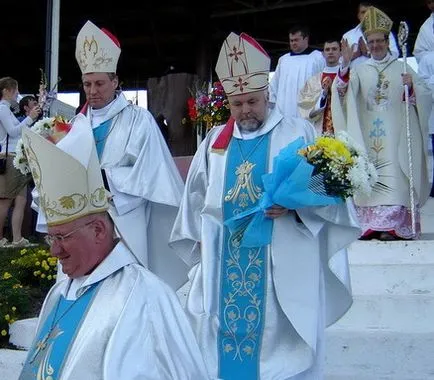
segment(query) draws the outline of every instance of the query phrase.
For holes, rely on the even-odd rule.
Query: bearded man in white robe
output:
[[[310,123],[300,118],[284,118],[277,109],[270,110],[267,105],[267,93],[270,58],[258,42],[248,35],[231,33],[224,42],[215,69],[228,96],[232,117],[227,124],[212,129],[195,154],[189,171],[182,203],[171,236],[171,243],[191,268],[189,275],[191,283],[186,309],[211,376],[225,380],[270,380],[274,379],[309,380],[323,380],[324,350],[324,327],[340,318],[351,305],[351,295],[346,255],[343,249],[360,234],[351,204],[291,210],[274,204],[264,212],[273,222],[271,244],[247,249],[239,244],[240,237],[244,232],[245,226],[230,233],[224,223],[230,218],[257,205],[263,195],[262,175],[273,171],[273,158],[290,143],[300,138],[311,142],[315,134]]]
[[[385,13],[371,6],[366,13],[362,25],[372,56],[367,62],[350,69],[351,46],[344,42],[342,47],[343,65],[333,85],[332,106],[333,121],[335,130],[346,130],[368,153],[370,157],[378,165],[379,182],[369,197],[355,198],[360,222],[364,232],[363,239],[378,238],[382,240],[407,239],[418,238],[420,231],[420,218],[418,210],[426,202],[429,191],[427,164],[428,113],[431,107],[431,95],[429,89],[410,67],[407,74],[403,74],[403,65],[388,52],[388,36],[393,23]],[[412,164],[412,170],[410,174],[405,109],[404,85],[408,86],[409,90]],[[414,206],[411,205],[410,186],[410,177],[414,184]]]
[[[417,60],[419,62],[425,53],[434,52],[434,0],[426,0],[426,4],[431,13],[422,25],[419,30],[415,43],[413,54]]]
[[[44,201],[42,205],[47,216],[48,232],[45,240],[50,246],[51,254],[59,260],[67,277],[53,286],[45,299],[38,321],[37,331],[20,376],[20,380],[48,379],[57,380],[103,380],[134,379],[189,380],[208,379],[207,371],[190,325],[174,292],[160,279],[140,265],[123,240],[118,237],[111,213],[114,205],[105,189],[91,129],[87,119],[82,115],[78,115],[69,133],[55,145],[29,129],[23,133],[23,140],[33,177],[39,193]]]

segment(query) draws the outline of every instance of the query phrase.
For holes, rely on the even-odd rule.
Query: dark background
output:
[[[204,1],[197,7],[197,2],[173,0],[145,1],[118,1],[111,5],[105,0],[61,0],[59,71],[61,92],[78,91],[80,84],[80,72],[75,60],[75,38],[82,25],[89,19],[99,27],[106,27],[120,39],[122,52],[117,71],[125,88],[146,88],[147,78],[159,77],[171,72],[183,72],[196,73],[206,70],[214,74],[215,61],[224,38],[232,31],[237,33],[246,32],[258,40],[271,55],[273,70],[279,57],[288,51],[288,29],[296,23],[307,23],[311,29],[311,45],[320,48],[325,40],[335,37],[340,39],[342,34],[359,23],[356,17],[358,1],[348,0],[218,0]],[[21,93],[37,93],[40,76],[39,68],[45,69],[47,0],[1,1],[1,20],[0,45],[1,51],[0,76],[12,76],[19,81]],[[393,30],[396,36],[399,21],[406,20],[411,28],[408,47],[411,54],[418,29],[429,14],[423,0],[408,1],[375,1],[374,3],[394,20]]]

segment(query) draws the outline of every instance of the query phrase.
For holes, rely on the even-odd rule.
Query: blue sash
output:
[[[218,344],[219,364],[219,378],[226,380],[259,380],[259,370],[260,350],[264,323],[267,263],[266,247],[241,248],[240,244],[247,222],[231,233],[225,225],[224,229],[223,244],[224,249],[221,264],[219,320]],[[263,194],[262,175],[267,172],[268,162],[269,134],[250,140],[232,139],[228,149],[223,205],[223,216],[225,221],[241,212],[256,206]]]
[[[98,153],[98,158],[101,159],[105,144],[107,136],[109,132],[112,121],[112,119],[110,119],[102,123],[97,127],[93,129],[93,133],[96,145],[97,155]]]
[[[58,307],[56,305],[50,313],[41,329],[37,338],[33,343],[28,355],[22,371],[19,380],[24,380],[47,379],[54,380],[58,379],[71,345],[74,341],[77,334],[91,304],[97,289],[97,284],[94,284],[82,295],[75,301],[66,300],[63,296],[60,296]],[[55,321],[58,321],[52,330],[51,327]]]

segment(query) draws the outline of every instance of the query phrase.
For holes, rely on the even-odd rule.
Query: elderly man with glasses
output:
[[[104,186],[91,129],[86,118],[78,114],[70,131],[56,146],[30,130],[24,132],[23,139],[35,183],[42,200],[41,206],[47,216],[48,232],[46,239],[50,246],[52,255],[58,258],[68,278],[56,284],[49,292],[40,313],[36,335],[20,376],[20,380],[41,379],[85,379],[89,380],[134,379],[199,380],[208,378],[206,368],[191,328],[179,302],[172,290],[164,283],[140,264],[122,239],[118,238],[116,227],[109,214],[111,205]]]
[[[410,239],[417,238],[420,232],[420,218],[418,210],[426,202],[429,191],[427,164],[428,113],[430,109],[431,95],[428,88],[412,69],[408,67],[408,73],[403,73],[403,64],[389,52],[389,36],[393,24],[388,16],[377,8],[369,7],[362,22],[362,29],[372,57],[365,62],[349,69],[352,53],[350,44],[345,40],[342,45],[343,65],[333,86],[332,105],[332,115],[335,130],[347,130],[360,146],[364,147],[378,168],[379,181],[370,197],[355,199],[359,218],[364,232],[362,239],[378,238],[382,240]],[[406,102],[404,94],[404,85],[409,88],[409,125],[411,133],[411,164],[408,149],[406,114]],[[414,186],[410,189],[411,178]]]

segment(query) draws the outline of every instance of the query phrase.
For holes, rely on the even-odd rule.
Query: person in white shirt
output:
[[[22,174],[13,166],[13,158],[15,155],[16,144],[21,135],[23,128],[30,127],[39,116],[41,112],[40,106],[34,107],[24,119],[20,122],[15,116],[10,109],[11,103],[17,99],[18,93],[18,82],[14,79],[10,77],[5,77],[0,79],[0,158],[5,158],[7,149],[7,156],[5,173],[0,175],[0,248],[9,245],[16,247],[27,246],[30,242],[22,236],[22,225],[27,198],[27,187],[30,177]],[[11,223],[13,241],[9,244],[8,240],[4,235],[4,228],[7,215],[12,203],[14,204]]]
[[[360,2],[358,8],[357,17],[359,21],[358,25],[344,34],[341,40],[346,40],[353,50],[353,54],[351,64],[351,68],[369,59],[370,55],[369,49],[362,31],[362,21],[369,7],[373,6],[373,3],[369,2]],[[389,48],[392,55],[398,57],[399,53],[395,38],[391,31],[389,34]]]

